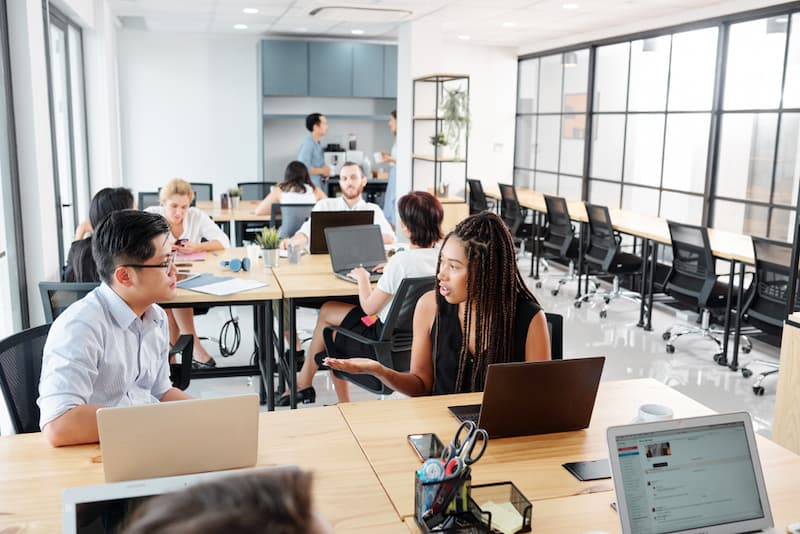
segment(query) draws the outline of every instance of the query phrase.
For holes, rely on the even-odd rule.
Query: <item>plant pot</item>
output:
[[[240,200],[240,197],[236,196],[232,197],[230,197],[230,207],[233,211],[234,210],[238,209]]]
[[[262,249],[261,252],[264,264],[265,269],[276,268],[278,267],[279,257],[279,249]]]

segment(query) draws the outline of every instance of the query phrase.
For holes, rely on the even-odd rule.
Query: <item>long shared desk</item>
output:
[[[663,218],[616,208],[609,210],[612,225],[616,231],[642,239],[642,273],[640,319],[638,325],[648,331],[652,330],[652,314],[655,268],[659,245],[672,245],[667,220]],[[736,266],[739,265],[738,288],[738,295],[743,295],[744,289],[745,266],[755,264],[751,236],[710,228],[708,232],[711,249],[715,258],[728,261],[730,268],[727,300],[730,306],[725,315],[723,350],[726,360],[720,363],[727,363],[731,308],[733,304],[733,280],[736,273]],[[515,188],[520,206],[534,211],[533,235],[537,235],[539,216],[543,216],[547,210],[543,193],[527,188]],[[567,199],[567,207],[571,220],[582,223],[588,223],[588,217],[583,201]],[[738,370],[738,351],[741,320],[741,307],[737,304],[732,356],[728,365],[734,371]],[[496,199],[500,198],[499,188],[487,188],[486,195]],[[531,268],[531,276],[538,278],[538,262],[532,261]]]
[[[481,394],[472,394],[353,403],[294,411],[262,413],[260,417],[258,466],[294,464],[314,472],[314,496],[317,508],[331,521],[338,532],[417,532],[413,517],[413,473],[421,465],[406,440],[407,433],[436,432],[444,442],[449,441],[459,424],[447,411],[447,406],[480,401]],[[473,484],[512,480],[533,504],[533,531],[544,533],[583,532],[593,530],[619,532],[618,516],[609,506],[615,500],[611,480],[580,482],[560,466],[563,462],[607,458],[606,427],[630,422],[642,402],[658,402],[672,407],[677,418],[709,414],[713,411],[651,378],[601,383],[590,427],[582,431],[491,440],[483,457],[473,467]],[[61,494],[63,488],[103,483],[101,450],[97,444],[51,450],[40,433],[0,438],[0,530],[42,532],[59,531]],[[800,457],[763,437],[756,437],[775,524],[780,527],[800,519]]]

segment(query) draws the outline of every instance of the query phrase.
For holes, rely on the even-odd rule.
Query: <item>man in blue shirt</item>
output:
[[[92,238],[92,251],[101,283],[99,287],[64,311],[53,323],[45,344],[39,389],[40,427],[52,446],[98,442],[97,410],[103,407],[135,405],[191,398],[186,393],[172,386],[169,376],[169,332],[166,314],[155,302],[171,300],[175,296],[177,272],[166,219],[159,215],[133,210],[120,210],[112,213],[100,224]]]
[[[322,190],[322,181],[323,177],[327,178],[330,173],[330,169],[325,163],[323,152],[320,142],[320,139],[327,134],[328,126],[326,117],[319,113],[311,113],[306,118],[306,127],[309,133],[304,139],[299,149],[297,160],[305,164],[307,168],[311,179],[314,184]]]

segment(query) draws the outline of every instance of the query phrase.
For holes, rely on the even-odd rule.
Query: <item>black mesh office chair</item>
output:
[[[100,284],[96,283],[40,282],[39,286],[45,317],[48,322],[53,322],[65,309],[85,296]],[[181,335],[169,353],[170,359],[178,360],[179,355],[181,361],[170,365],[170,377],[174,386],[184,390],[189,385],[192,369],[193,339],[192,335]]]
[[[641,270],[642,262],[641,257],[621,251],[621,239],[613,228],[607,207],[586,203],[589,227],[589,233],[588,242],[583,255],[583,265],[586,275],[593,275],[601,278],[605,276],[612,276],[612,291],[606,291],[598,286],[577,298],[574,303],[575,307],[579,308],[583,302],[590,302],[597,298],[602,298],[604,303],[600,313],[600,318],[606,318],[608,305],[614,299],[621,298],[639,303],[641,299],[639,293],[623,290],[619,283],[619,275],[633,275]]]
[[[540,243],[540,258],[552,259],[568,265],[568,271],[566,276],[559,274],[547,275],[551,277],[558,277],[557,284],[551,291],[553,296],[558,295],[561,286],[571,281],[577,280],[575,268],[579,253],[579,246],[574,227],[571,222],[565,198],[545,195],[544,198],[546,203],[548,224],[544,231],[544,236]],[[536,281],[536,288],[542,288],[542,281]]]
[[[273,203],[271,206],[271,221],[270,225],[274,228],[279,228],[279,237],[282,239],[292,237],[300,228],[304,222],[308,219],[315,204],[287,204]]]
[[[38,388],[41,371],[44,345],[50,328],[50,323],[40,326],[34,327],[0,340],[0,389],[9,412],[14,433],[30,433],[39,431],[40,412],[36,401],[38,397]]]
[[[559,360],[563,359],[563,316],[553,313],[545,313],[548,327],[548,331],[550,336],[551,354],[551,360]]]
[[[742,310],[742,319],[745,324],[775,339],[779,345],[785,319],[787,315],[787,305],[791,273],[790,269],[792,245],[788,243],[753,237],[754,254],[756,271],[754,280],[745,299]],[[762,360],[753,360],[750,364],[757,363],[772,369],[759,373],[758,378],[753,386],[753,392],[757,395],[763,395],[765,390],[761,383],[768,376],[778,372],[780,366],[776,363]],[[742,367],[741,371],[744,378],[749,378],[753,373],[749,367]],[[794,310],[800,309],[800,293],[795,303]]]
[[[273,182],[241,182],[236,184],[240,192],[240,196],[241,200],[262,200],[269,194],[271,186],[276,184]]]
[[[368,357],[376,360],[385,366],[401,372],[409,371],[410,363],[413,323],[413,313],[419,298],[434,287],[435,276],[407,278],[402,281],[395,295],[380,336],[378,340],[368,339],[341,327],[326,327],[323,331],[324,342],[326,351],[317,358],[317,363],[326,355],[333,357]],[[394,391],[372,375],[360,374],[354,375],[334,370],[335,376],[349,381],[371,392],[378,394],[390,394]],[[366,345],[366,352],[362,354],[340,354],[334,344],[333,333],[339,336],[345,336]]]
[[[524,252],[526,243],[532,236],[532,224],[526,223],[527,210],[521,207],[519,203],[515,187],[508,184],[498,184],[501,195],[501,217],[507,226],[515,242],[520,244],[520,252]]]
[[[666,293],[680,302],[701,311],[701,326],[681,324],[671,326],[662,335],[666,343],[665,348],[668,353],[674,353],[674,341],[680,337],[691,334],[698,334],[717,343],[718,351],[714,357],[715,361],[726,358],[722,351],[722,342],[720,337],[725,331],[710,326],[712,312],[727,309],[727,285],[720,281],[715,269],[715,261],[712,254],[707,229],[703,227],[668,221],[673,257],[672,267],[667,277],[664,289]],[[749,340],[744,339],[743,352],[749,352],[750,348]]]
[[[159,192],[138,192],[138,204],[137,206],[139,210],[143,210],[149,207],[156,206],[160,205]]]
[[[190,184],[194,192],[195,196],[195,201],[213,201],[213,184],[209,183],[203,183],[191,182]]]
[[[494,202],[488,199],[485,194],[481,181],[476,179],[468,179],[469,191],[469,214],[472,215],[482,211],[494,209]]]

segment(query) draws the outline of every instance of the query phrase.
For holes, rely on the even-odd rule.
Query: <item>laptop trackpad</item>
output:
[[[474,404],[470,405],[451,406],[447,409],[460,421],[470,420],[477,423],[480,414],[481,404]]]

